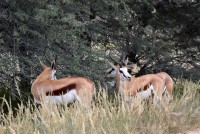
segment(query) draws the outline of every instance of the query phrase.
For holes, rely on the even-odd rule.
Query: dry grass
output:
[[[4,101],[5,106],[7,104],[9,108],[9,113],[5,114],[1,111],[0,120],[0,133],[9,133],[16,134],[23,133],[37,134],[41,133],[48,134],[58,134],[69,133],[82,134],[86,133],[97,134],[107,133],[112,134],[146,133],[151,134],[176,133],[191,129],[200,128],[200,87],[198,83],[194,83],[189,81],[183,81],[176,85],[174,100],[170,103],[169,107],[170,113],[168,117],[164,112],[160,112],[153,107],[147,110],[145,106],[139,106],[133,110],[134,109],[126,109],[120,104],[118,100],[113,101],[109,101],[108,97],[105,92],[97,96],[95,103],[91,109],[78,108],[76,104],[74,107],[56,106],[47,106],[50,108],[48,110],[34,105],[30,103],[27,103],[27,106],[21,104],[17,110],[17,114],[14,115],[10,105]]]

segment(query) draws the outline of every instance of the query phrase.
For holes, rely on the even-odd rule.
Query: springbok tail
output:
[[[162,92],[162,96],[167,96],[168,95],[166,85],[164,88],[163,94]]]
[[[96,87],[94,82],[93,82],[94,94],[93,95],[97,94],[96,93]]]

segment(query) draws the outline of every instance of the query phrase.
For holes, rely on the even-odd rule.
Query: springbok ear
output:
[[[43,69],[46,69],[47,67],[40,59],[40,63]]]
[[[126,66],[128,67],[126,68],[131,69],[132,73],[138,73],[139,72],[141,68],[138,66],[136,65],[138,64],[131,64]]]
[[[106,74],[112,71],[113,69],[114,68],[109,68],[104,71]]]
[[[108,64],[109,63],[113,69],[116,69],[116,66],[107,60]]]
[[[127,65],[129,61],[128,56],[124,62],[126,66],[127,66]]]
[[[55,70],[55,61],[54,59],[51,65],[51,69],[54,70]]]
[[[127,66],[128,69],[136,68],[137,66],[137,64],[130,64],[128,65]]]

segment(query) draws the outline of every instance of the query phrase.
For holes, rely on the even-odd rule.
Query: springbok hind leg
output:
[[[162,97],[162,94],[158,96],[157,99],[157,106],[160,112],[162,109],[163,109],[165,113],[168,113],[168,107],[166,103]]]
[[[77,99],[77,100],[82,108],[90,110],[88,109],[91,109],[92,105],[92,101],[93,99],[91,95],[86,94],[82,94],[78,96]]]
[[[85,98],[83,99],[82,99],[81,103],[81,107],[87,110],[90,110],[92,106],[91,103],[92,103],[92,99],[88,98],[83,97]]]

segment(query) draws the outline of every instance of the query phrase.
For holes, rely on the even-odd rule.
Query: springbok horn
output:
[[[124,63],[125,59],[125,53],[126,52],[122,51],[122,61],[120,62]]]
[[[126,56],[126,54],[123,50],[122,53],[122,59],[121,63],[124,65],[127,65],[128,61],[127,63],[128,58],[126,59],[125,60]]]
[[[118,62],[111,57],[111,53],[109,53],[109,56],[112,61],[114,61],[114,63],[116,63],[120,65],[122,64],[119,62]]]
[[[57,60],[57,56],[56,54],[54,61],[56,62]]]
[[[53,60],[54,64],[54,70],[56,70],[57,57],[57,56],[56,54],[54,61]]]
[[[56,54],[55,58],[51,64],[51,69],[52,69],[56,70],[56,66],[57,56]]]
[[[124,60],[125,65],[126,67],[129,61],[129,58],[127,57],[125,61]]]

